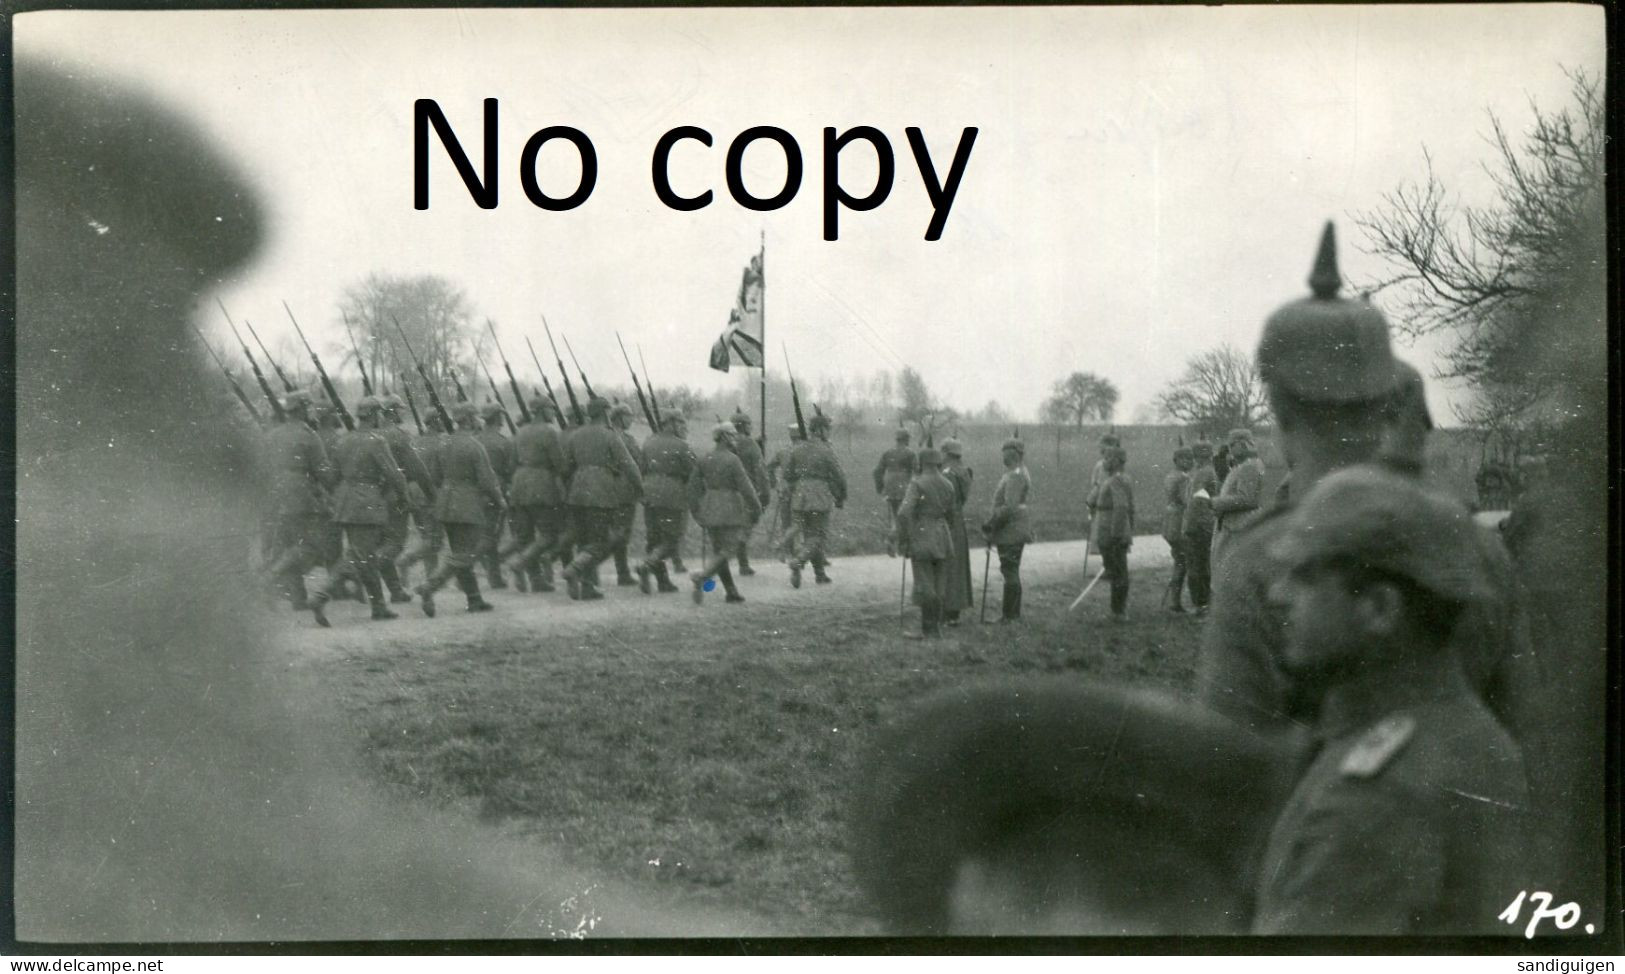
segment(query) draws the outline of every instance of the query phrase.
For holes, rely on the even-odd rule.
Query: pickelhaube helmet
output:
[[[362,396],[355,404],[355,416],[360,417],[366,417],[381,412],[383,408],[382,402],[375,396]]]
[[[960,458],[963,454],[963,444],[957,439],[953,438],[949,438],[944,440],[941,446],[941,452],[946,456]]]
[[[1001,450],[1014,450],[1019,454],[1024,455],[1025,449],[1025,443],[1020,437],[1012,437],[1005,439],[1001,445]]]
[[[921,449],[918,454],[918,461],[922,470],[928,468],[940,466],[943,461],[942,453],[934,447],[928,446]]]
[[[543,420],[549,420],[554,418],[555,412],[552,401],[545,395],[537,394],[529,400],[528,407],[533,417]]]
[[[622,419],[631,419],[633,412],[629,405],[623,401],[616,401],[611,405],[610,414],[613,418]]]
[[[1309,282],[1313,295],[1284,305],[1267,319],[1256,357],[1260,377],[1270,387],[1281,389],[1300,400],[1313,403],[1342,404],[1378,399],[1391,394],[1399,378],[1392,353],[1387,322],[1376,308],[1366,301],[1337,297],[1343,282],[1338,270],[1334,226],[1327,221]]]
[[[285,393],[282,403],[284,410],[291,411],[308,409],[313,402],[308,392],[296,388]]]
[[[404,400],[396,394],[391,393],[383,396],[381,400],[383,407],[387,412],[394,413],[398,413],[406,409],[406,404]]]
[[[661,418],[661,427],[665,432],[676,434],[685,428],[687,424],[685,417],[679,413],[669,413]]]
[[[610,407],[608,401],[595,396],[589,399],[587,406],[587,415],[591,418],[598,418],[607,416]]]
[[[730,418],[732,425],[737,429],[744,431],[748,431],[751,426],[751,420],[748,414],[744,413],[738,405]]]
[[[478,407],[472,401],[461,401],[452,405],[449,411],[454,422],[463,422],[474,419],[479,415]]]
[[[492,400],[484,403],[480,410],[480,414],[483,418],[488,420],[498,418],[505,415],[506,411],[502,405]]]
[[[825,415],[818,411],[807,423],[810,431],[815,432],[819,432],[828,431],[832,425],[830,419]]]
[[[712,431],[713,440],[731,440],[737,431],[734,426],[727,422],[719,422],[713,426]]]
[[[1193,458],[1199,462],[1205,462],[1211,460],[1213,456],[1213,446],[1209,441],[1203,440],[1200,440],[1190,445],[1189,449]]]
[[[899,443],[905,443],[909,442],[911,435],[909,431],[899,425],[894,434],[895,440]]]

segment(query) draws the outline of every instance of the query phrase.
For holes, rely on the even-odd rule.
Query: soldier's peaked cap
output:
[[[1263,382],[1308,403],[1341,404],[1379,399],[1392,393],[1399,378],[1392,352],[1387,322],[1379,311],[1366,301],[1338,297],[1343,282],[1338,270],[1334,226],[1327,221],[1309,281],[1313,295],[1282,306],[1267,319],[1255,359]]]
[[[1341,561],[1379,572],[1400,576],[1439,596],[1459,602],[1481,601],[1493,597],[1493,587],[1485,576],[1483,559],[1479,556],[1477,528],[1469,510],[1459,502],[1425,488],[1416,480],[1375,465],[1360,465],[1333,472],[1310,488],[1293,514],[1287,531],[1271,545],[1269,554],[1292,566]]]

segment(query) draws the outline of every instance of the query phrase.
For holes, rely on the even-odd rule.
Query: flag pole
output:
[[[763,359],[760,375],[760,415],[758,443],[762,454],[766,456],[767,422],[766,398],[767,394],[765,349],[766,345],[765,324],[766,317],[765,312],[765,228],[760,230],[759,271],[762,277],[761,290],[762,346],[764,350]]]

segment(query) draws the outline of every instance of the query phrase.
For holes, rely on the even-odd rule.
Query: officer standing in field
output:
[[[434,485],[429,471],[414,446],[410,435],[401,425],[405,417],[406,403],[396,395],[382,397],[383,417],[382,434],[393,458],[407,481],[407,493],[402,497],[390,497],[388,507],[385,534],[377,554],[377,567],[392,603],[412,602],[412,596],[405,591],[397,561],[402,555],[409,537],[411,512],[422,510],[434,497]]]
[[[636,584],[629,561],[628,545],[636,519],[638,505],[635,501],[622,506],[619,514],[620,518],[621,541],[614,550],[613,557],[618,586],[629,587]],[[629,405],[617,400],[610,410],[610,426],[617,432],[640,473],[646,473],[646,466],[641,447],[629,431],[634,415]]]
[[[384,540],[390,502],[404,503],[407,485],[379,428],[383,420],[382,403],[375,397],[365,396],[356,403],[355,418],[358,428],[340,437],[335,457],[341,480],[334,501],[334,520],[342,527],[350,556],[309,603],[318,625],[328,627],[325,604],[337,595],[345,578],[358,578],[370,602],[373,620],[390,620],[398,617],[387,607],[377,567],[377,553]]]
[[[440,554],[445,542],[444,533],[436,519],[434,498],[426,498],[423,503],[412,511],[419,540],[416,546],[397,560],[397,570],[404,585],[412,565],[422,562],[426,576],[434,574],[438,567]],[[444,428],[438,410],[431,409],[423,419],[424,432],[418,439],[416,450],[432,485],[439,483],[438,455],[440,447],[449,434]]]
[[[702,570],[691,576],[694,603],[703,603],[705,583],[714,576],[719,578],[726,593],[726,603],[737,604],[746,601],[738,591],[730,570],[730,552],[738,551],[740,535],[761,515],[757,490],[738,455],[734,453],[732,441],[744,435],[734,425],[719,423],[713,429],[714,448],[695,466],[688,484],[689,504],[696,520],[706,532],[712,548],[712,556]]]
[[[494,401],[488,401],[480,412],[485,426],[475,436],[486,452],[505,500],[516,465],[513,443],[504,431],[507,415],[502,405]],[[485,512],[485,532],[478,555],[486,570],[490,587],[494,590],[505,589],[507,585],[499,560],[501,541],[507,522],[506,506],[499,508],[488,501]]]
[[[520,428],[513,440],[516,466],[510,490],[510,514],[515,540],[505,565],[519,577],[525,577],[532,593],[549,593],[554,591],[551,551],[555,548],[564,529],[565,487],[563,477],[564,462],[562,434],[556,425],[556,410],[548,396],[536,395],[528,405],[532,420]]]
[[[910,447],[910,433],[901,427],[896,430],[894,447],[883,452],[873,472],[876,493],[886,499],[891,517],[887,535],[887,551],[889,556],[895,557],[897,550],[898,525],[897,518],[899,507],[910,480],[919,468],[917,455]]]
[[[1088,493],[1092,495],[1107,478],[1109,474],[1105,467],[1109,451],[1121,448],[1121,439],[1116,433],[1108,432],[1100,437],[1098,447],[1100,455],[1092,469],[1088,485]]]
[[[608,425],[609,402],[594,396],[587,405],[588,423],[572,431],[565,444],[565,478],[568,483],[567,501],[570,509],[571,537],[578,551],[562,572],[571,599],[592,600],[604,598],[597,584],[597,568],[625,540],[624,511],[629,504],[635,504],[642,494],[642,475],[622,436]]]
[[[1219,495],[1212,501],[1212,509],[1215,516],[1215,531],[1213,543],[1213,562],[1217,564],[1236,531],[1244,524],[1251,513],[1259,509],[1263,501],[1264,468],[1250,429],[1238,428],[1229,433],[1230,468],[1223,480]]]
[[[1000,624],[1006,624],[1020,621],[1022,593],[1020,565],[1025,545],[1033,540],[1028,505],[1031,494],[1031,481],[1024,464],[1024,442],[1017,436],[1003,442],[1001,453],[1005,471],[994,492],[992,515],[982,526],[982,533],[997,549],[1003,585]]]
[[[1168,587],[1169,611],[1179,614],[1186,612],[1181,601],[1187,574],[1187,551],[1185,543],[1184,524],[1187,507],[1186,498],[1191,478],[1190,472],[1195,464],[1191,448],[1181,445],[1174,451],[1172,459],[1175,469],[1168,473],[1163,483],[1164,505],[1162,536],[1169,546],[1173,561],[1173,573]]]
[[[955,510],[948,520],[953,549],[946,571],[943,609],[945,623],[951,627],[958,626],[960,612],[975,605],[964,507],[968,504],[974,472],[963,461],[963,445],[958,439],[950,438],[942,443],[943,462],[942,473],[955,487]]]
[[[435,616],[434,594],[455,575],[467,599],[468,612],[488,611],[493,607],[481,597],[474,565],[486,536],[488,512],[504,513],[506,502],[500,482],[477,435],[480,414],[472,402],[458,402],[449,411],[457,430],[446,438],[438,450],[435,464],[439,477],[436,490],[435,517],[446,533],[448,551],[440,566],[414,591],[419,595],[425,615]]]
[[[799,539],[789,564],[792,587],[800,588],[803,568],[810,560],[814,570],[816,584],[827,584],[831,582],[826,570],[825,548],[831,511],[842,507],[846,498],[847,486],[842,468],[827,440],[831,420],[820,412],[816,412],[808,424],[811,439],[795,446],[786,465],[786,481],[792,493],[791,507]]]
[[[266,571],[269,577],[280,582],[298,611],[309,609],[304,575],[312,568],[326,562],[323,537],[328,521],[325,488],[336,482],[336,471],[332,468],[320,437],[307,425],[311,397],[301,390],[292,390],[283,398],[284,421],[272,424],[262,438],[266,459],[264,465],[269,474],[268,509],[278,555]]]
[[[1213,461],[1213,447],[1207,440],[1200,440],[1191,446],[1193,466],[1186,486],[1183,531],[1188,586],[1196,616],[1206,615],[1211,601],[1212,585],[1211,561],[1214,521],[1211,502],[1220,490],[1220,483]]]
[[[1525,772],[1518,747],[1480,701],[1449,644],[1452,626],[1466,605],[1496,597],[1479,567],[1475,526],[1465,506],[1425,492],[1415,481],[1370,465],[1331,472],[1311,487],[1270,549],[1287,570],[1272,595],[1287,606],[1287,636],[1281,659],[1314,716],[1317,751],[1274,827],[1264,859],[1254,932],[1278,935],[1514,934],[1498,916],[1532,884],[1523,855],[1531,840]]]
[[[954,555],[949,522],[958,508],[954,484],[940,472],[941,454],[929,445],[918,453],[918,471],[906,487],[896,517],[899,544],[903,554],[910,559],[913,572],[913,601],[921,610],[921,638],[940,638],[943,619],[948,570]]]
[[[1135,518],[1132,485],[1125,473],[1126,453],[1121,447],[1107,447],[1103,458],[1105,478],[1094,490],[1088,501],[1094,543],[1102,558],[1103,567],[1110,584],[1110,609],[1113,622],[1126,621],[1126,607],[1130,584],[1126,557],[1133,543]]]
[[[770,486],[761,449],[751,436],[751,419],[737,406],[730,420],[737,434],[732,438],[731,448],[740,459],[756,492],[758,501],[758,513],[739,538],[736,551],[741,576],[751,576],[756,574],[749,561],[748,542],[762,510],[770,499]]]
[[[672,593],[680,590],[671,580],[665,561],[675,557],[680,543],[686,531],[688,515],[688,489],[698,465],[695,453],[686,440],[687,432],[686,421],[681,414],[674,412],[663,417],[663,429],[650,437],[643,446],[644,470],[644,513],[647,555],[636,568],[639,586],[644,594],[651,594],[650,578],[652,574],[661,593]]]

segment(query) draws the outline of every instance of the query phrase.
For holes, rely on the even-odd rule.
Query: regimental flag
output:
[[[733,364],[756,368],[764,368],[764,323],[763,302],[765,282],[762,254],[753,257],[744,271],[735,306],[731,310],[727,328],[711,348],[709,364],[712,368],[726,373]]]

